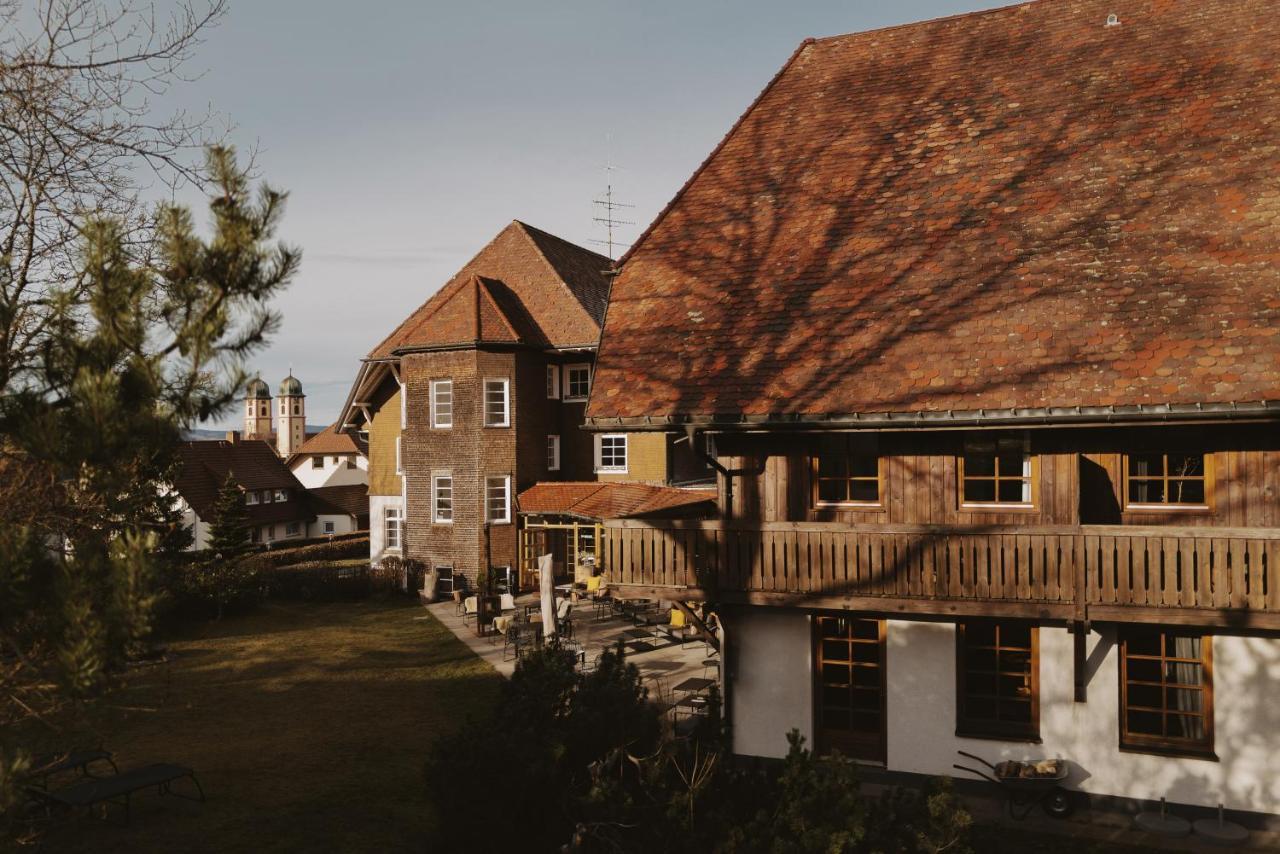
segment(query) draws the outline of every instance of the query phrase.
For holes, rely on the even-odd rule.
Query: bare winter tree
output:
[[[73,298],[78,287],[76,255],[84,223],[105,217],[123,225],[127,246],[144,255],[153,244],[149,233],[154,223],[139,196],[149,188],[205,183],[205,148],[213,142],[213,116],[178,113],[158,119],[152,102],[189,77],[192,53],[226,11],[226,0],[182,0],[161,16],[152,5],[98,0],[0,0],[0,395],[31,387],[40,375],[32,370],[50,327],[54,294]]]

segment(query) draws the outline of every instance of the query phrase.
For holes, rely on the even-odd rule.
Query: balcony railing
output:
[[[1024,616],[1075,620],[1161,620],[1180,623],[1280,629],[1280,529],[1109,526],[952,528],[916,526],[869,526],[828,523],[608,522],[602,531],[601,564],[609,584],[669,598],[716,599],[733,602],[944,615]]]

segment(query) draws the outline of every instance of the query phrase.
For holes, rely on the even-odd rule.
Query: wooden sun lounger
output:
[[[155,787],[160,795],[170,795],[190,800],[205,801],[205,795],[192,769],[182,766],[164,763],[157,763],[136,768],[108,777],[90,778],[55,791],[33,790],[34,794],[42,801],[50,805],[74,809],[90,808],[98,804],[115,804],[124,806],[124,823],[128,824],[130,816],[131,796],[134,792]],[[198,793],[198,798],[173,792],[172,784],[185,778],[190,779]]]

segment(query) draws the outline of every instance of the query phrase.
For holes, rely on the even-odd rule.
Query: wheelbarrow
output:
[[[958,770],[966,771],[997,785],[1005,794],[1010,816],[1016,820],[1024,820],[1033,808],[1038,804],[1049,817],[1060,819],[1068,817],[1074,809],[1069,793],[1061,785],[1070,772],[1066,760],[1047,760],[1052,766],[1047,773],[1040,773],[1036,767],[1046,763],[1007,761],[994,765],[979,757],[963,751],[957,751],[959,755],[975,761],[986,767],[990,773],[974,768],[957,764],[952,765]]]

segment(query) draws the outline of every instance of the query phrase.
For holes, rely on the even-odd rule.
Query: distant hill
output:
[[[213,440],[222,440],[226,438],[226,430],[201,428],[184,431],[183,438],[186,441]],[[306,425],[305,430],[308,435],[322,431],[329,425]]]

